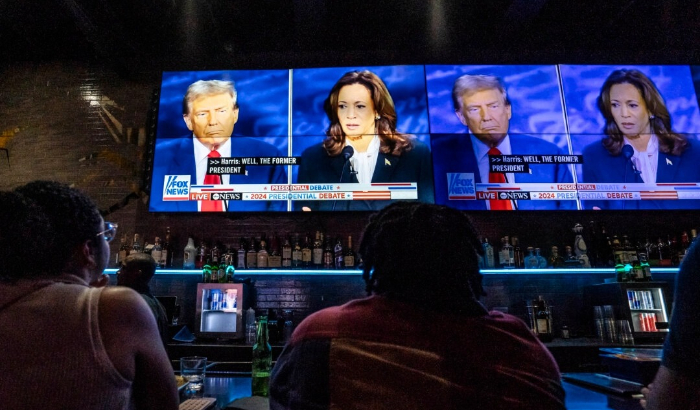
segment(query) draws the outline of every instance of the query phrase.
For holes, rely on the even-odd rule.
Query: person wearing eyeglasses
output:
[[[0,399],[2,408],[41,408],[50,403],[52,408],[70,409],[178,409],[178,394],[172,367],[158,333],[156,322],[147,304],[137,292],[127,287],[93,287],[89,285],[100,281],[110,255],[109,243],[116,235],[116,226],[104,221],[94,202],[83,193],[62,183],[37,180],[11,191],[0,192],[0,325],[4,329],[0,361],[0,374],[12,376],[3,378]]]
[[[153,313],[157,323],[159,332],[164,343],[166,342],[166,335],[168,322],[166,312],[164,306],[151,294],[149,284],[155,273],[157,264],[151,255],[144,253],[136,253],[130,255],[125,258],[123,266],[117,272],[117,285],[128,287],[138,292],[146,302]]]

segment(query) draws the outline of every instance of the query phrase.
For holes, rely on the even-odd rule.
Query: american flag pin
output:
[[[673,165],[672,161],[670,159],[666,158],[666,164],[669,165]]]

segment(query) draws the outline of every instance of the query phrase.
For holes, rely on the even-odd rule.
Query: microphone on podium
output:
[[[354,155],[354,151],[353,147],[348,145],[344,147],[341,153],[345,161],[348,161]]]
[[[354,154],[354,150],[352,146],[347,145],[342,149],[341,154],[344,158],[344,162],[340,178],[339,183],[343,183],[343,178],[346,166],[348,165],[350,159]],[[357,174],[352,168],[352,164],[350,164],[350,175]],[[332,211],[335,211],[337,200],[334,200],[332,208]]]
[[[634,162],[631,158],[634,154],[634,150],[631,146],[627,144],[623,146],[621,151],[623,155],[630,163],[632,167],[633,172],[635,176],[635,183],[636,181],[636,176],[641,174],[641,171],[638,170]]]

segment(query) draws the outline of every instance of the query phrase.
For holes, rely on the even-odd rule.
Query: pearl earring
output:
[[[651,120],[655,118],[655,116],[654,115],[650,115],[649,119]]]
[[[375,119],[376,120],[380,120],[381,118],[382,117],[378,114],[376,114]]]

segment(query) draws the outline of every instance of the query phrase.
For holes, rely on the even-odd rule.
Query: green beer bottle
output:
[[[272,352],[268,337],[267,316],[261,316],[257,318],[257,330],[256,341],[253,346],[252,365],[252,396],[258,396],[267,397],[269,392],[269,384],[270,374],[272,367]]]

